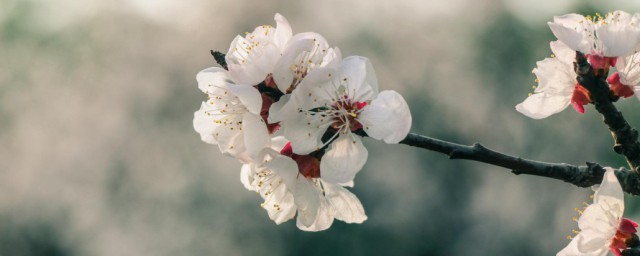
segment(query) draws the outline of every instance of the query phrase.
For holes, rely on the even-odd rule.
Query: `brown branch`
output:
[[[640,165],[640,144],[638,141],[638,132],[630,126],[621,113],[612,102],[608,83],[605,81],[607,72],[597,72],[600,74],[595,74],[592,67],[588,62],[584,54],[577,52],[574,67],[577,74],[577,82],[590,92],[592,101],[597,111],[603,116],[603,120],[609,129],[615,142],[613,149],[616,153],[623,155],[626,159],[631,170],[637,173],[637,169]]]
[[[516,175],[525,174],[555,179],[564,181],[580,187],[588,187],[601,183],[605,169],[597,163],[588,163],[584,166],[578,166],[562,163],[550,163],[525,159],[518,157],[509,155],[492,150],[476,143],[471,146],[458,144],[412,133],[410,133],[404,140],[399,143],[434,151],[448,155],[450,159],[465,159],[489,164],[509,169]],[[640,195],[640,185],[636,176],[623,168],[616,170],[616,174],[625,192],[635,195]]]

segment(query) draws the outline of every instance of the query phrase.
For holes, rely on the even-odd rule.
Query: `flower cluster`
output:
[[[217,145],[222,153],[237,158],[243,165],[241,169],[241,182],[249,190],[257,192],[264,200],[262,206],[273,221],[279,224],[297,216],[297,228],[309,231],[320,231],[330,227],[334,218],[349,223],[361,223],[367,219],[360,200],[345,187],[352,187],[354,177],[364,166],[369,154],[359,137],[366,136],[392,144],[405,138],[411,126],[411,116],[405,100],[397,92],[387,90],[379,92],[377,79],[373,67],[367,58],[356,56],[343,58],[338,47],[331,48],[324,36],[311,32],[294,34],[287,20],[279,14],[275,14],[276,27],[265,25],[257,27],[253,32],[235,38],[226,55],[228,70],[214,67],[203,70],[196,77],[200,89],[209,97],[194,115],[194,128],[205,142]]]
[[[553,21],[548,23],[553,33],[559,39],[551,43],[552,57],[537,62],[537,66],[533,71],[537,78],[538,85],[533,93],[523,102],[516,106],[516,110],[529,117],[536,119],[545,118],[561,111],[570,105],[581,114],[585,112],[584,106],[592,102],[591,96],[588,90],[577,82],[573,64],[577,51],[585,54],[596,75],[606,77],[610,87],[611,96],[615,98],[627,98],[635,94],[640,99],[640,71],[640,18],[640,14],[631,14],[621,11],[615,11],[606,15],[586,16],[571,14],[555,17]],[[613,67],[617,70],[610,75],[608,70]]]
[[[640,52],[640,14],[631,14],[621,11],[616,11],[605,15],[585,16],[572,14],[556,17],[548,25],[558,40],[550,43],[550,47],[553,53],[551,57],[537,62],[537,66],[533,71],[537,78],[538,86],[534,86],[535,90],[526,100],[516,106],[516,110],[531,118],[542,119],[561,111],[570,105],[581,114],[585,112],[584,106],[592,102],[593,95],[580,83],[575,70],[577,52],[584,54],[592,69],[594,77],[607,82],[609,87],[608,95],[604,95],[614,101],[620,98],[627,98],[635,94],[640,100]],[[609,251],[618,256],[622,256],[622,250],[639,245],[637,230],[638,224],[631,220],[623,218],[624,206],[623,191],[613,169],[607,166],[601,185],[594,187],[595,192],[593,203],[581,209],[576,209],[581,216],[577,220],[580,231],[574,231],[576,235],[567,246],[556,255],[560,256],[595,255],[605,256]],[[615,72],[610,72],[615,67]]]
[[[556,256],[597,255],[606,255],[609,250],[617,256],[621,256],[621,250],[630,247],[630,244],[638,242],[637,230],[638,224],[631,220],[623,217],[624,207],[623,192],[619,182],[612,168],[606,168],[602,182],[598,187],[594,188],[595,192],[593,199],[593,204],[589,205],[582,210],[577,209],[581,217],[577,220],[580,231],[576,231],[577,234],[566,247],[559,252]]]

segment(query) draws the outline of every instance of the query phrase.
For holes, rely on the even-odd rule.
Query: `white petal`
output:
[[[286,145],[289,141],[283,136],[277,136],[272,138],[271,139],[271,146],[270,144],[271,149],[276,150],[274,151],[280,152]]]
[[[546,92],[552,94],[561,95],[570,97],[573,93],[576,83],[576,74],[572,67],[572,64],[567,64],[555,58],[545,58],[544,60],[536,62],[537,66],[533,71],[539,81],[539,85],[535,90],[535,92]]]
[[[367,219],[362,204],[355,195],[339,185],[335,185],[330,183],[324,182],[323,187],[327,201],[332,208],[334,217],[347,223],[361,223]]]
[[[608,14],[603,22],[599,22],[596,28],[597,39],[601,42],[604,56],[613,57],[626,56],[632,54],[638,45],[640,37],[640,30],[637,26],[637,21],[633,19],[633,16],[628,13],[621,11],[615,11],[615,12]]]
[[[550,47],[553,53],[557,58],[559,60],[567,65],[568,65],[572,66],[574,61],[575,61],[576,55],[576,51],[569,48],[566,44],[559,40],[554,41],[550,42]]]
[[[284,120],[280,123],[284,132],[284,136],[290,140],[293,152],[300,155],[305,155],[321,148],[323,144],[321,138],[329,126],[331,121],[328,117],[324,119],[312,117],[309,115],[297,115],[297,118]]]
[[[341,79],[347,79],[348,86],[347,90],[350,99],[362,102],[372,99],[378,94],[378,84],[376,75],[372,65],[367,57],[355,56],[349,56],[343,60],[340,68],[341,74]]]
[[[315,45],[314,40],[310,39],[297,40],[294,38],[289,43],[286,49],[283,53],[282,56],[276,64],[274,70],[273,74],[273,78],[278,87],[282,92],[286,93],[288,88],[292,85],[294,75],[291,69],[292,66],[295,65],[299,55],[306,51],[307,52],[311,52]]]
[[[601,237],[590,237],[590,233],[581,233],[575,236],[568,245],[557,254],[557,256],[603,256],[607,255],[608,251],[608,247],[605,240]]]
[[[353,180],[345,183],[338,183],[338,185],[345,187],[352,187],[350,188],[354,187],[354,182]]]
[[[409,108],[403,97],[395,91],[386,90],[382,92],[368,105],[364,107],[358,116],[358,120],[364,127],[365,132],[372,138],[385,141],[386,143],[393,144],[398,143],[406,137],[411,127],[412,119]]]
[[[306,231],[320,231],[328,229],[331,225],[334,219],[332,214],[331,209],[326,200],[322,195],[321,192],[314,182],[301,175],[298,176],[296,191],[294,194],[295,201],[298,208],[298,215],[296,224],[299,229]]]
[[[232,94],[238,97],[241,102],[250,112],[254,114],[259,115],[261,110],[262,104],[262,98],[258,90],[252,86],[240,85],[227,85]]]
[[[592,45],[588,35],[594,30],[592,23],[586,21],[584,16],[576,14],[568,14],[561,16],[555,16],[553,22],[548,22],[549,26],[556,37],[570,48],[576,51],[580,51],[584,53],[591,53]]]
[[[276,123],[281,121],[287,118],[287,117],[291,117],[297,114],[295,108],[292,103],[288,105],[290,100],[291,94],[285,94],[276,102],[275,102],[270,106],[268,119],[269,123]]]
[[[341,134],[331,145],[329,149],[322,158],[320,166],[321,177],[324,181],[332,183],[344,183],[353,180],[355,176],[362,168],[366,162],[368,155],[368,151],[361,142],[360,138],[349,133],[350,134]]]
[[[228,72],[221,68],[216,67],[212,67],[203,70],[199,72],[196,76],[196,81],[197,79],[199,89],[205,93],[212,93],[219,90],[224,90],[227,84],[234,84]]]
[[[287,43],[292,36],[292,30],[288,21],[285,17],[278,13],[276,13],[274,19],[275,20],[277,25],[276,28],[275,34],[273,40],[275,45],[279,47],[282,52]]]
[[[256,187],[252,185],[252,184],[254,180],[254,174],[253,169],[251,164],[243,164],[241,168],[240,177],[241,182],[247,190],[254,191],[256,191]]]
[[[297,208],[296,207],[293,194],[289,190],[287,186],[281,183],[277,183],[273,184],[269,184],[270,187],[269,194],[263,196],[265,200],[262,206],[268,213],[269,217],[277,224],[280,224],[294,217]]]
[[[605,167],[606,171],[603,178],[602,182],[597,190],[594,195],[594,203],[597,204],[601,201],[606,200],[608,204],[616,204],[622,206],[618,209],[614,209],[619,212],[610,212],[616,216],[622,216],[624,209],[624,194],[620,184],[615,174],[614,170],[610,167]]]
[[[536,119],[541,119],[560,112],[570,105],[570,97],[559,95],[554,95],[546,93],[536,93],[526,98],[523,102],[519,104],[515,107],[517,111],[531,118]]]
[[[634,86],[640,84],[640,53],[636,53],[629,56],[617,58],[616,68],[620,76],[620,82],[625,85]]]
[[[340,65],[342,60],[342,55],[340,49],[337,47],[333,48],[328,49],[326,54],[323,59],[321,67],[327,68],[331,68],[335,69],[339,68]]]
[[[302,229],[303,227],[306,228],[312,225],[317,219],[321,203],[320,192],[316,186],[309,180],[302,175],[298,175],[294,192],[294,196],[295,202],[298,208],[297,226]]]
[[[274,155],[272,160],[268,162],[263,164],[266,167],[273,171],[277,175],[282,178],[286,186],[292,189],[296,187],[297,180],[298,174],[298,167],[295,161],[288,157],[283,156],[279,155]]]
[[[253,156],[269,145],[269,134],[266,125],[263,120],[261,116],[257,115],[248,112],[243,115],[242,124],[242,129],[244,133],[244,142],[247,152],[248,156]]]
[[[200,134],[201,140],[207,143],[213,144],[217,144],[217,141],[214,135],[216,130],[217,126],[214,122],[214,118],[211,116],[206,114],[207,108],[207,103],[203,102],[200,109],[194,113],[193,125],[195,130]]]
[[[245,151],[244,139],[243,132],[237,127],[225,126],[221,125],[216,127],[214,134],[216,137],[220,151],[224,154],[232,156],[235,156]]]

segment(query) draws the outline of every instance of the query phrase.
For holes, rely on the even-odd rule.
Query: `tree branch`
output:
[[[601,183],[605,169],[597,163],[588,163],[584,166],[578,166],[562,163],[550,163],[531,160],[505,154],[492,150],[476,143],[471,146],[463,145],[436,139],[421,135],[410,133],[404,140],[399,143],[434,151],[448,155],[450,159],[463,159],[481,162],[509,169],[516,175],[525,174],[550,178],[564,181],[580,187],[589,187]],[[634,195],[640,195],[640,185],[636,176],[632,173],[621,167],[616,173],[624,191]]]
[[[588,62],[584,54],[576,51],[576,60],[574,67],[577,74],[577,82],[590,92],[592,101],[597,111],[603,116],[603,120],[609,129],[615,142],[613,149],[616,153],[623,155],[628,163],[631,170],[637,173],[637,169],[640,165],[640,144],[638,141],[638,132],[630,126],[621,113],[612,102],[608,83],[605,81],[607,72],[598,72],[603,74],[595,74],[592,67]]]

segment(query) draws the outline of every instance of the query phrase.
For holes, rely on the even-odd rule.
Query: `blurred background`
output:
[[[394,89],[405,95],[414,116],[413,132],[465,144],[478,142],[500,151],[536,160],[582,164],[589,160],[613,167],[625,166],[624,160],[613,152],[610,134],[591,105],[583,116],[570,109],[538,122],[513,110],[532,91],[534,62],[550,55],[548,42],[555,39],[546,24],[553,16],[573,12],[590,14],[620,9],[632,12],[640,8],[639,1],[551,0],[350,1],[148,0],[82,1],[0,0],[0,255],[508,255],[553,255],[567,244],[572,229],[577,229],[574,209],[590,199],[591,189],[578,188],[553,179],[512,175],[508,170],[475,162],[453,161],[438,153],[365,139],[370,156],[364,170],[358,174],[353,192],[361,199],[369,219],[361,225],[336,222],[328,231],[313,233],[298,231],[293,220],[276,226],[260,206],[261,200],[254,192],[246,191],[239,181],[239,162],[222,156],[216,147],[202,142],[192,127],[193,114],[205,98],[196,86],[195,73],[215,64],[209,49],[226,52],[233,37],[262,24],[272,24],[276,11],[288,18],[295,32],[315,31],[325,36],[333,46],[340,46],[344,56],[363,55],[372,59],[382,89]],[[617,103],[632,125],[640,127],[636,98]],[[626,215],[639,221],[640,202],[628,195]]]

